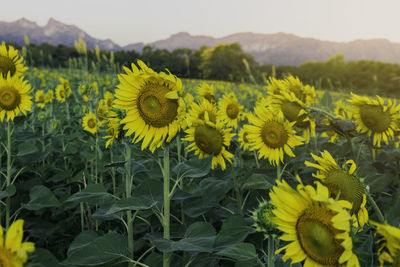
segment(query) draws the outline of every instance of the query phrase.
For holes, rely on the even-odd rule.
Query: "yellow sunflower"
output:
[[[282,93],[280,92],[286,89],[284,81],[275,78],[270,76],[269,81],[267,81],[267,87],[268,95],[272,95],[279,94]]]
[[[91,112],[88,113],[84,115],[86,116],[83,117],[82,126],[84,130],[89,132],[93,134],[95,134],[98,128],[98,126],[97,119],[95,114]]]
[[[311,153],[311,155],[318,164],[312,163],[308,161],[305,161],[305,165],[311,167],[316,168],[320,171],[312,175],[321,180],[328,188],[332,197],[336,198],[337,197],[342,200],[346,200],[351,203],[352,203],[351,214],[355,223],[354,225],[362,228],[368,221],[368,213],[365,207],[366,203],[366,196],[364,192],[365,189],[358,178],[354,174],[356,169],[356,165],[353,160],[346,161],[346,164],[351,164],[349,170],[347,171],[339,167],[329,152],[325,150],[322,154],[322,158]]]
[[[57,101],[59,101],[61,103],[65,102],[66,98],[66,92],[64,86],[65,85],[59,84],[56,88],[56,97]]]
[[[7,123],[10,119],[13,121],[15,116],[18,116],[21,111],[26,117],[28,111],[30,111],[32,106],[32,96],[29,95],[31,91],[31,87],[23,78],[16,75],[11,77],[9,73],[6,78],[0,77],[0,121],[3,122],[5,116],[7,115]]]
[[[306,105],[310,105],[315,102],[314,101],[316,95],[314,87],[307,85],[303,85],[303,84],[299,79],[298,77],[290,76],[284,80],[285,87],[284,85],[285,90],[286,90],[293,93],[296,97],[297,98]]]
[[[353,244],[349,234],[351,218],[347,210],[351,208],[350,202],[342,200],[337,201],[329,197],[329,193],[328,189],[320,183],[316,182],[317,188],[310,186],[304,186],[301,182],[297,187],[297,191],[292,188],[284,181],[276,181],[277,185],[273,187],[269,194],[271,201],[275,208],[272,212],[276,216],[269,219],[276,224],[278,229],[285,233],[280,239],[291,243],[275,251],[278,253],[285,249],[285,254],[282,259],[285,261],[291,258],[291,264],[305,261],[303,266],[346,266],[351,267],[356,266],[360,266],[357,257],[352,251]]]
[[[115,92],[114,106],[119,109],[126,110],[126,117],[120,121],[124,125],[124,130],[128,130],[125,136],[136,134],[132,142],[136,143],[142,140],[142,150],[149,147],[152,152],[157,148],[161,146],[165,140],[169,142],[173,139],[181,127],[181,123],[185,118],[185,105],[182,99],[178,94],[182,89],[182,83],[180,79],[170,73],[156,73],[145,65],[142,61],[138,60],[139,69],[132,63],[132,70],[125,67],[126,74],[121,74],[118,76],[120,83]]]
[[[59,84],[63,86],[65,91],[66,97],[69,97],[71,95],[72,91],[71,86],[69,81],[60,77],[59,80],[61,84]]]
[[[107,90],[104,94],[104,101],[108,110],[109,109],[112,107],[114,98],[112,93],[108,91]]]
[[[100,127],[106,122],[106,114],[107,108],[105,103],[104,100],[100,100],[98,103],[96,113],[98,124],[99,128]]]
[[[118,139],[120,132],[121,125],[120,123],[120,119],[116,111],[109,110],[106,115],[107,117],[107,127],[109,135],[103,137],[104,139],[108,139],[106,143],[106,148],[108,148],[108,146],[113,144],[116,139]]]
[[[52,103],[54,97],[54,93],[53,90],[49,89],[46,94],[45,97],[45,103]]]
[[[7,231],[4,241],[3,227],[0,227],[0,266],[5,267],[22,267],[27,261],[28,257],[27,253],[35,251],[35,246],[33,242],[22,242],[23,236],[23,226],[24,222],[21,218],[12,223],[12,224]]]
[[[198,96],[204,98],[209,101],[212,105],[216,104],[215,89],[213,86],[203,82],[197,89]]]
[[[188,117],[189,123],[187,124],[191,125],[198,120],[203,121],[205,120],[205,114],[207,113],[208,118],[212,123],[216,123],[217,119],[217,108],[207,100],[203,98],[198,105],[196,102],[192,102],[190,109],[187,115]]]
[[[390,266],[396,267],[400,266],[400,229],[387,224],[381,224],[376,222],[370,221],[371,224],[375,226],[378,234],[382,236],[382,238],[379,242],[380,246],[378,250],[378,258],[381,266],[386,266],[386,263],[390,263]]]
[[[304,139],[300,136],[296,136],[295,132],[292,128],[295,122],[284,121],[283,115],[280,111],[260,106],[255,108],[255,115],[249,117],[249,123],[253,125],[245,125],[244,128],[248,132],[247,139],[250,141],[250,150],[257,150],[260,158],[268,158],[270,164],[275,165],[279,164],[279,162],[283,162],[284,152],[291,157],[295,157],[291,149],[295,147],[303,144]]]
[[[36,90],[35,97],[35,102],[36,102],[38,107],[40,108],[44,108],[45,106],[45,94],[43,90],[38,90],[37,92]]]
[[[239,132],[238,141],[239,139],[240,147],[244,150],[250,150],[250,142],[248,138],[249,133],[245,128],[241,128],[241,130]]]
[[[359,96],[352,93],[352,99],[347,101],[352,104],[350,111],[355,121],[357,133],[365,133],[369,136],[373,135],[373,145],[381,146],[382,139],[387,145],[389,140],[394,139],[394,133],[397,129],[397,122],[400,118],[399,111],[399,106],[397,106],[395,101],[389,100],[387,105],[381,97],[377,96],[377,100],[375,100],[365,96]]]
[[[207,112],[204,120],[199,120],[194,123],[193,126],[186,130],[186,137],[181,140],[187,141],[192,143],[185,148],[190,151],[194,151],[195,155],[199,155],[200,160],[202,158],[212,156],[212,169],[220,165],[222,170],[226,169],[225,159],[230,162],[234,156],[229,152],[225,149],[230,145],[231,140],[234,135],[230,133],[230,129],[224,129],[222,121],[217,121],[216,123],[212,123],[208,118]]]
[[[306,143],[310,142],[309,141],[311,136],[315,137],[315,122],[308,114],[306,110],[306,104],[298,99],[293,92],[288,93],[283,91],[280,95],[273,95],[270,99],[270,103],[276,108],[280,109],[284,115],[287,120],[291,122],[295,122],[294,126],[302,130],[303,130],[303,135]]]
[[[19,76],[23,76],[23,72],[27,70],[28,68],[23,64],[23,60],[22,56],[19,55],[18,50],[11,46],[8,46],[8,51],[5,42],[1,42],[3,43],[0,46],[0,75],[2,75],[5,79],[7,76],[9,72],[11,77],[16,76],[21,77]]]
[[[234,93],[228,93],[230,94],[225,94],[222,98],[218,103],[219,105],[219,109],[218,113],[219,117],[223,120],[227,127],[232,127],[236,129],[238,125],[238,120],[239,122],[241,112],[243,108],[238,102],[236,97]]]

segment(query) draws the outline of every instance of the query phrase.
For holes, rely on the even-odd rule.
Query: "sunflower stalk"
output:
[[[178,136],[176,137],[177,153],[178,159],[178,163],[181,163],[182,161],[181,150],[181,146],[180,137]],[[185,221],[185,216],[183,206],[183,202],[181,199],[180,203],[181,213],[181,220],[183,224]],[[179,182],[179,187],[181,190],[183,186],[183,182],[182,178]]]
[[[256,151],[254,150],[253,149],[253,153],[256,164],[257,169],[261,168],[260,167],[259,161],[257,155]]]
[[[275,252],[274,245],[274,237],[271,235],[269,235],[268,238],[268,267],[274,267],[274,256]]]
[[[368,200],[372,206],[377,215],[380,222],[383,223],[385,222],[385,219],[381,211],[371,195],[370,194],[369,192],[365,192],[366,195]]]
[[[165,146],[164,153],[162,175],[163,173],[163,183],[164,205],[163,223],[164,231],[164,236],[163,234],[164,239],[169,240],[170,238],[170,186],[169,153],[169,146],[167,143]],[[170,266],[171,254],[164,251],[163,256],[163,265],[164,267],[168,267]]]
[[[125,194],[127,199],[131,197],[132,187],[133,184],[132,179],[133,181],[131,174],[131,149],[129,145],[130,144],[125,144],[125,150],[126,172],[125,187],[126,191]],[[134,248],[133,227],[133,217],[132,212],[133,211],[129,210],[126,213],[127,217],[127,221],[126,219],[127,224],[128,244],[129,257],[134,260]]]
[[[11,137],[12,133],[11,128],[11,122],[8,122],[7,125],[7,169],[6,184],[8,188],[11,184],[11,170],[12,166],[11,161]],[[10,197],[7,197],[6,200],[6,216],[5,221],[6,229],[10,228],[9,227],[10,219],[11,200]]]
[[[234,166],[232,164],[232,176],[234,184],[234,188],[236,196],[237,205],[238,213],[241,215],[243,215],[242,206],[242,196],[240,191],[238,179],[235,174],[234,170]]]

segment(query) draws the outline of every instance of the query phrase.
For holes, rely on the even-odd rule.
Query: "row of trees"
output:
[[[250,54],[244,52],[238,43],[231,44],[220,44],[213,47],[202,47],[196,50],[182,48],[171,51],[164,49],[155,49],[150,46],[145,46],[140,53],[136,51],[122,51],[110,52],[102,50],[90,50],[86,54],[89,69],[94,66],[101,71],[108,71],[111,64],[113,70],[120,71],[122,66],[128,66],[137,59],[141,59],[158,72],[167,69],[181,78],[189,78],[219,80],[238,82],[250,82],[263,83],[271,77],[283,78],[290,74],[297,76],[304,82],[315,86],[321,89],[342,89],[367,94],[380,94],[393,95],[400,94],[400,65],[366,60],[345,62],[343,54],[333,57],[324,62],[307,62],[297,66],[287,66],[259,65]],[[75,48],[67,47],[62,45],[54,46],[45,43],[40,45],[31,45],[22,49],[30,66],[60,68],[71,67],[71,62],[82,56]]]

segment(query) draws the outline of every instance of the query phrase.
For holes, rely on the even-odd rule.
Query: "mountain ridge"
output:
[[[179,48],[199,49],[203,45],[212,47],[219,43],[231,43],[236,42],[240,43],[244,51],[254,56],[255,60],[261,64],[288,65],[297,65],[309,61],[325,61],[329,58],[338,54],[344,54],[346,60],[373,60],[391,63],[400,63],[400,45],[383,38],[367,39],[369,40],[359,39],[347,42],[336,42],[307,37],[301,37],[294,34],[281,32],[275,33],[259,33],[247,32],[235,33],[221,37],[215,37],[204,35],[192,35],[187,32],[179,32],[165,39],[146,44],[142,42],[121,46],[110,39],[97,39],[76,26],[63,23],[53,18],[49,19],[46,25],[40,26],[35,22],[24,18],[11,22],[0,22],[0,41],[13,41],[20,45],[24,45],[24,35],[28,35],[31,44],[40,44],[45,42],[54,45],[62,44],[66,46],[74,46],[74,41],[81,37],[87,44],[88,49],[92,49],[97,45],[102,49],[110,51],[127,50],[134,50],[140,52],[145,45],[149,45],[156,49],[166,49],[170,51]]]

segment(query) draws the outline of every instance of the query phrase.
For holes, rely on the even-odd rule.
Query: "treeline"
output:
[[[27,47],[16,47],[22,50],[28,65],[38,67],[63,68],[74,67],[79,58],[83,56],[87,59],[88,68],[104,71],[112,70],[119,72],[123,66],[129,66],[138,59],[142,60],[158,72],[167,69],[179,77],[184,78],[219,80],[238,82],[265,83],[269,77],[283,78],[290,74],[297,76],[305,83],[311,84],[320,89],[328,89],[335,90],[342,89],[365,94],[400,95],[400,65],[367,60],[353,61],[345,61],[343,55],[338,55],[323,62],[307,62],[297,66],[285,66],[259,65],[250,54],[244,52],[239,44],[220,44],[213,47],[202,47],[197,50],[183,48],[170,51],[163,49],[155,49],[150,46],[145,46],[140,53],[136,51],[120,51],[112,52],[96,49],[88,51],[85,55],[79,54],[75,48],[67,47],[62,45],[54,46],[44,43],[40,45],[32,44]]]

